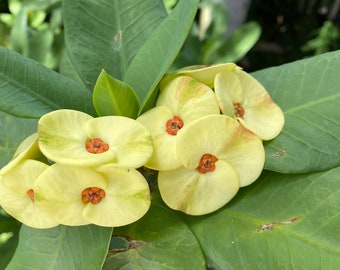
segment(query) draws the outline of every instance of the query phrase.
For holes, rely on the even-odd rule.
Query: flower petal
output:
[[[57,226],[57,222],[49,218],[38,210],[27,192],[32,189],[34,190],[34,182],[39,175],[48,168],[48,165],[35,160],[26,159],[15,166],[15,168],[0,178],[0,205],[6,212],[28,226],[36,228],[49,228]]]
[[[201,158],[204,154],[211,154],[220,159],[219,155],[226,151],[231,140],[233,140],[235,131],[239,128],[240,124],[234,119],[224,115],[210,115],[194,121],[186,126],[187,127],[177,134],[177,154],[179,159],[186,168],[193,169],[197,167]]]
[[[232,140],[229,143],[227,147],[224,151],[220,153],[219,157],[227,162],[232,165],[234,169],[238,172],[240,179],[240,187],[246,186],[254,182],[260,175],[263,169],[265,160],[265,154],[263,145],[261,139],[257,136],[245,128],[241,125],[239,125],[238,129],[234,131],[234,135]]]
[[[222,207],[235,196],[239,188],[239,181],[238,176],[234,169],[226,162],[220,160],[215,163],[216,167],[214,171],[205,174],[199,173],[197,169],[190,169],[182,168],[178,170],[170,171],[159,171],[158,184],[162,198],[169,207],[173,209],[182,211],[187,214],[194,215],[202,215],[210,213]]]
[[[222,113],[226,115],[231,117],[235,117],[234,108],[234,103],[238,102],[241,103],[244,98],[240,81],[233,70],[221,73],[217,74],[215,80],[215,89],[214,87],[216,97],[220,108]]]
[[[205,154],[211,154],[222,160],[227,162],[232,165],[239,175],[240,179],[240,187],[248,185],[257,179],[263,169],[265,157],[264,150],[261,139],[254,134],[243,127],[234,119],[224,115],[211,115],[199,119],[191,123],[177,135],[177,154],[179,159],[186,168],[193,169],[197,167],[201,157]]]
[[[176,150],[176,143],[177,139],[175,135],[171,135],[166,132],[166,124],[167,120],[172,119],[174,116],[168,107],[164,106],[157,106],[146,112],[136,119],[145,126],[151,133],[154,150],[151,157],[145,164],[146,167],[157,170],[170,170],[175,169],[181,166],[181,164],[177,157]]]
[[[214,93],[211,88],[187,76],[180,76],[173,79],[162,85],[161,89],[159,96],[157,100],[157,106],[162,105],[169,107],[170,111],[175,115],[179,116],[186,124],[200,117],[210,114],[218,114],[220,113],[219,109]]]
[[[97,187],[105,190],[108,184],[104,177],[94,170],[89,168],[71,166],[55,163],[42,173],[38,178],[35,184],[35,189],[36,205],[38,209],[46,215],[55,220],[61,224],[73,226],[85,225],[91,223],[83,217],[83,212],[87,204],[82,201],[82,191],[87,188],[92,187]]]
[[[115,158],[115,154],[110,150],[100,154],[93,154],[88,152],[85,147],[86,140],[90,138],[88,136],[84,131],[84,125],[93,118],[93,117],[82,112],[73,110],[56,110],[41,117],[38,123],[39,147],[46,157],[55,162],[69,165],[86,166],[92,166],[99,165],[112,160]]]
[[[268,93],[262,85],[255,79],[252,76],[241,70],[237,70],[236,73],[240,80],[241,85],[244,93],[244,97],[247,101],[244,105],[245,112],[244,119],[239,119],[242,124],[248,129],[258,135],[261,139],[266,140],[270,140],[276,137],[281,131],[283,127],[284,123],[284,115],[282,111],[278,105],[272,100]]]
[[[0,170],[0,175],[4,175],[5,174],[15,167],[19,162],[25,159],[38,159],[42,158],[42,154],[39,149],[38,140],[38,135],[37,133],[33,133],[33,134],[29,136],[19,145],[10,162]]]
[[[86,133],[90,138],[99,137],[109,144],[110,150],[106,152],[113,152],[117,158],[113,162],[119,166],[131,168],[137,168],[143,166],[148,160],[152,154],[153,149],[151,135],[145,126],[135,120],[121,116],[103,116],[105,117],[95,118],[88,121],[84,127]]]
[[[129,169],[115,168],[114,166],[104,165],[102,170],[98,169],[107,180],[109,184],[105,190],[106,195],[99,204],[89,204],[85,207],[84,214],[85,218],[92,223],[102,226],[107,226],[111,227],[127,225],[139,219],[148,211],[151,202],[149,188],[147,181],[139,172],[134,169]]]
[[[178,71],[174,74],[171,74],[166,77],[165,76],[164,82],[165,82],[169,79],[175,75],[179,75],[180,74],[189,76],[213,89],[214,85],[215,75],[224,71],[230,71],[234,70],[238,68],[235,63],[225,63],[223,64],[218,64],[209,66],[201,67],[189,67]]]

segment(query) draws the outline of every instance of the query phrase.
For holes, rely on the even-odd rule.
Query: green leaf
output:
[[[0,92],[1,96],[0,103],[0,111],[5,112],[14,116],[29,118],[38,118],[42,115],[53,110],[64,108],[68,108],[82,111],[95,116],[95,112],[92,103],[92,93],[88,90],[78,83],[59,74],[47,68],[40,64],[6,48],[0,47]]]
[[[85,84],[92,88],[95,84],[96,80],[102,69],[104,69],[112,76],[118,79],[122,78],[129,64],[136,53],[163,19],[167,15],[162,0],[145,0],[141,1],[127,0],[123,1],[119,0],[98,0],[94,1],[82,0],[64,0],[64,16],[65,36],[66,46],[72,63]]]
[[[147,214],[140,220],[128,226],[116,228],[114,232],[115,235],[112,246],[115,251],[122,251],[108,257],[102,270],[129,269],[133,270],[138,269],[205,269],[205,265],[204,258],[199,245],[194,236],[186,225],[172,212],[160,206],[153,204]]]
[[[340,115],[339,111],[340,99],[339,87],[340,61],[340,51],[334,52],[276,67],[263,70],[253,74],[266,88],[274,100],[283,109],[285,116],[285,125],[280,135],[272,141],[265,143],[266,155],[266,161],[265,168],[271,170],[288,173],[320,171],[339,166],[340,162],[339,133],[340,135]]]
[[[128,117],[132,118],[136,118],[138,114],[140,105],[139,102],[138,97],[131,87],[125,83],[112,77],[103,69],[97,80],[96,84],[94,88],[93,96],[93,100],[96,111],[99,116],[112,115],[119,115]]]
[[[1,253],[0,260],[0,269],[5,269],[6,266],[9,262],[17,246],[18,240],[18,232],[20,228],[20,223],[11,217],[7,215],[6,216],[0,206],[0,255]]]
[[[88,270],[92,269],[96,270],[101,269],[104,259],[106,255],[112,231],[112,228],[105,228],[92,225],[76,227],[59,226],[51,229],[35,229],[22,225],[19,237],[19,245],[11,261],[6,270],[29,269],[84,269]]]
[[[50,53],[52,48],[53,40],[54,38],[53,31],[47,28],[39,31],[35,31],[32,35],[29,41],[28,47],[27,56],[35,60],[44,65],[48,66],[49,62]]]
[[[340,264],[340,233],[339,229],[340,219],[340,198],[339,193],[340,167],[324,172],[307,174],[285,175],[272,172],[265,172],[259,180],[250,186],[242,189],[232,201],[221,210],[208,216],[196,217],[183,216],[200,242],[210,269],[260,269],[264,270],[279,269],[337,269]]]
[[[7,164],[12,157],[20,143],[28,136],[36,132],[37,130],[37,119],[30,119],[24,118],[26,119],[15,117],[0,111],[0,128],[1,132],[0,141],[0,168]]]
[[[149,109],[153,106],[157,93],[155,89],[159,81],[169,68],[179,52],[188,34],[198,8],[199,0],[180,0],[177,4],[173,11],[168,16],[157,28],[148,39],[139,51],[132,61],[127,70],[123,80],[129,84],[136,92],[142,104],[142,111]]]

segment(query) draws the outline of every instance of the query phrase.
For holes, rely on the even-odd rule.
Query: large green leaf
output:
[[[101,269],[104,259],[106,255],[112,231],[112,228],[106,228],[93,225],[74,227],[60,226],[50,229],[34,229],[23,225],[19,235],[19,245],[11,261],[5,270],[46,269],[77,269],[96,270]]]
[[[20,143],[28,136],[32,134],[37,131],[37,119],[26,119],[15,117],[0,111],[0,169],[10,160]]]
[[[120,251],[124,248],[123,252],[119,252],[108,257],[102,269],[107,270],[123,269],[127,270],[144,269],[200,269],[205,269],[205,264],[203,254],[197,241],[187,226],[172,212],[158,205],[153,205],[148,213],[140,220],[128,226],[119,228],[115,228],[114,235],[117,235],[115,241],[120,240],[123,244],[120,244]],[[126,240],[124,244],[124,237]]]
[[[80,84],[57,73],[45,67],[40,64],[6,48],[0,46],[0,92],[1,96],[0,103],[0,111],[16,116],[26,118],[37,118],[50,111],[62,108],[71,108],[86,112],[95,116],[95,112],[92,103],[92,93]],[[0,127],[5,129],[7,127]]]
[[[340,167],[328,171],[308,174],[285,175],[272,172],[265,172],[259,180],[250,186],[242,189],[236,197],[226,206],[222,210],[206,216],[198,217],[183,216],[200,242],[210,269],[259,269],[264,270],[281,269],[322,269],[333,270],[338,269],[340,262],[340,214],[340,196],[339,191]]]
[[[123,80],[129,84],[136,92],[142,104],[142,111],[149,109],[153,106],[157,93],[155,89],[158,83],[162,77],[167,71],[178,54],[188,34],[199,4],[199,0],[180,0],[177,4],[173,11],[168,16],[157,28],[148,39],[133,60],[127,70]]]
[[[285,125],[282,132],[276,139],[265,144],[266,152],[266,168],[272,170],[291,173],[298,172],[307,172],[325,170],[340,165],[340,149],[339,145],[340,123],[340,96],[339,87],[340,81],[339,77],[340,71],[340,51],[334,52],[280,66],[259,71],[253,74],[265,87],[270,93],[272,97],[279,105],[283,109],[285,116]]]
[[[133,57],[155,28],[163,19],[167,13],[161,0],[145,0],[141,1],[129,0],[64,0],[64,7],[65,40],[71,61],[84,83],[92,89],[100,72],[103,68],[111,75],[117,79],[121,79]]]

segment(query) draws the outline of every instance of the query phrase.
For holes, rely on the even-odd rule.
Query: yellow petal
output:
[[[38,178],[35,184],[36,205],[38,209],[46,215],[55,220],[61,224],[72,226],[77,226],[89,224],[90,222],[84,218],[83,212],[87,204],[82,201],[82,193],[86,188],[93,187],[97,187],[105,190],[108,184],[104,177],[94,170],[89,168],[77,167],[55,163],[42,173]]]
[[[145,166],[152,169],[157,170],[170,170],[175,169],[181,166],[181,164],[177,157],[176,150],[176,135],[171,135],[166,132],[166,124],[167,120],[172,119],[174,116],[168,107],[162,106],[157,106],[146,112],[136,119],[145,126],[151,133],[154,151],[150,159],[146,162]]]
[[[273,101],[265,89],[258,81],[251,76],[245,72],[241,70],[237,70],[236,73],[240,80],[241,85],[243,90],[244,96],[245,101],[243,105],[245,112],[244,119],[239,119],[242,124],[243,125],[264,140],[270,140],[276,137],[281,131],[283,127],[284,123],[284,115],[282,111],[278,105]]]
[[[186,124],[200,117],[210,114],[218,114],[220,113],[219,109],[214,93],[211,88],[187,76],[179,76],[170,81],[162,86],[161,91],[157,100],[157,106],[162,105],[167,106],[173,114],[179,116]]]
[[[106,116],[102,117],[96,118],[88,121],[84,127],[84,130],[90,138],[98,137],[104,140],[104,142],[108,143],[110,148],[108,152],[113,152],[116,158],[113,162],[118,166],[133,168],[137,168],[143,166],[148,160],[152,154],[153,149],[152,144],[151,135],[145,126],[135,120],[121,116]]]
[[[229,71],[234,70],[237,68],[236,64],[232,63],[226,63],[222,64],[218,64],[205,67],[190,67],[177,71],[174,75],[172,74],[162,80],[165,82],[172,77],[180,74],[181,75],[186,75],[191,77],[198,81],[203,83],[209,87],[211,88],[214,87],[214,82],[216,74],[220,73],[224,71]]]
[[[244,96],[239,78],[236,75],[234,71],[228,71],[226,72],[220,73],[216,75],[215,84],[215,94],[220,108],[222,113],[226,115],[231,117],[235,117],[234,108],[234,103],[239,102],[239,103],[243,102]]]
[[[219,157],[229,163],[238,172],[240,180],[240,187],[246,186],[254,182],[260,175],[263,169],[265,160],[265,154],[263,145],[261,139],[257,136],[240,125],[236,131],[235,129],[233,139],[229,143],[227,147],[224,151],[220,153]]]
[[[183,168],[172,171],[159,171],[158,184],[162,198],[167,205],[172,209],[179,210],[191,215],[202,215],[210,213],[222,207],[235,196],[239,188],[239,181],[238,176],[234,169],[227,163],[222,160],[220,160],[215,163],[216,167],[214,171],[203,174],[199,173],[197,169],[189,169]]]
[[[84,217],[90,222],[102,226],[107,226],[111,227],[127,225],[139,219],[148,211],[151,202],[149,188],[147,181],[139,172],[134,169],[128,169],[116,168],[113,166],[105,165],[101,171],[100,169],[101,174],[105,177],[108,182],[108,185],[105,190],[106,195],[99,204],[88,204],[84,211]]]
[[[204,154],[211,154],[233,166],[236,171],[239,175],[241,187],[248,185],[257,179],[263,169],[265,157],[262,142],[257,136],[243,127],[234,119],[224,115],[211,115],[199,119],[191,123],[177,135],[177,154],[179,159],[186,168],[192,169],[197,168],[200,160]]]
[[[27,192],[32,189],[34,190],[34,182],[39,175],[48,168],[47,164],[34,160],[27,159],[17,164],[15,168],[0,178],[0,205],[6,212],[21,222],[28,226],[36,228],[49,228],[57,226],[57,222],[49,218],[38,210]]]
[[[186,126],[177,136],[177,154],[179,159],[186,168],[193,169],[197,167],[201,158],[204,154],[212,154],[218,158],[221,153],[227,151],[229,142],[234,139],[234,133],[240,126],[238,122],[234,119],[224,115],[210,115],[194,121]]]
[[[84,127],[87,122],[93,118],[93,117],[82,112],[71,110],[57,110],[42,116],[38,123],[39,145],[40,149],[46,157],[55,162],[71,165],[84,166],[96,166],[112,160],[116,157],[113,151],[109,151],[99,154],[93,154],[88,152],[85,147],[86,140],[90,138],[84,131]]]

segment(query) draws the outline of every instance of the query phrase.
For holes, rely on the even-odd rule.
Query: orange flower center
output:
[[[234,103],[234,112],[236,117],[239,117],[243,119],[245,113],[245,109],[239,104],[241,103]]]
[[[175,116],[171,119],[167,120],[166,125],[166,132],[171,135],[176,135],[179,129],[181,129],[183,126],[183,121],[177,116]]]
[[[97,187],[91,187],[84,189],[82,192],[82,200],[84,203],[88,203],[90,202],[93,204],[97,204],[101,202],[102,198],[104,198],[106,194],[104,190]]]
[[[34,190],[32,189],[30,189],[26,192],[27,194],[30,198],[33,203],[34,203]]]
[[[91,139],[87,140],[85,145],[86,149],[89,153],[97,154],[105,152],[109,149],[109,145],[106,143],[104,143],[102,139],[98,138],[93,138],[95,139]]]
[[[218,160],[218,158],[213,155],[209,154],[204,154],[201,158],[199,163],[198,168],[197,168],[200,173],[204,174],[207,172],[211,172],[215,170],[215,164]]]

